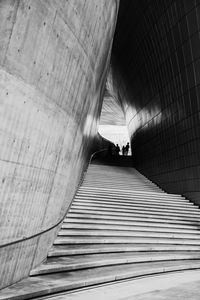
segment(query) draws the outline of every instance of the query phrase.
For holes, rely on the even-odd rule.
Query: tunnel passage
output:
[[[131,137],[133,156],[135,165],[140,171],[167,191],[175,193],[180,193],[199,204],[200,188],[200,116],[199,112],[200,106],[200,43],[199,33],[200,27],[200,1],[192,0],[188,1],[168,0],[160,1],[122,0],[120,5],[113,47],[111,66],[115,92],[124,107],[126,119]]]
[[[119,1],[93,0],[77,1],[9,0],[0,2],[0,94],[1,98],[0,129],[0,144],[1,221],[0,242],[1,288],[11,284],[27,276],[31,268],[36,266],[46,257],[48,249],[68,208],[96,140],[98,122],[110,57]],[[115,93],[123,107],[132,141],[133,156],[135,164],[139,170],[169,192],[183,194],[198,203],[199,189],[199,100],[200,66],[199,61],[200,49],[199,36],[200,20],[199,1],[191,0],[135,1],[121,0],[111,59],[111,73]]]

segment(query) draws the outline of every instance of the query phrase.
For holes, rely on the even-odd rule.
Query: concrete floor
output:
[[[200,300],[200,271],[194,271],[188,271],[171,274],[159,275],[152,278],[148,277],[135,280],[131,280],[114,284],[110,284],[102,286],[95,288],[87,289],[83,291],[79,291],[69,294],[62,295],[49,298],[49,299],[64,300],[122,300],[174,300],[172,299],[181,300]]]

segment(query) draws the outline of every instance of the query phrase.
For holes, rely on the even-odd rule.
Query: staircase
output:
[[[83,183],[77,192],[68,214],[48,255],[47,261],[31,272],[30,277],[0,292],[0,299],[30,299],[44,296],[47,300],[50,295],[66,291],[72,291],[79,288],[125,279],[176,271],[196,269],[200,268],[200,209],[178,194],[167,194],[133,168],[97,164],[90,165]]]

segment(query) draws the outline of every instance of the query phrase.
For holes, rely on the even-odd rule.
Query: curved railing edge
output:
[[[48,232],[59,226],[64,220],[65,219],[71,204],[70,204],[66,212],[62,218],[55,224],[52,226],[37,233],[30,236],[25,237],[20,239],[3,244],[0,245],[0,248],[2,248],[16,244],[26,241],[39,236]],[[80,179],[78,184],[77,185],[76,190],[71,202],[72,202],[76,193],[78,188],[79,188],[82,183],[84,179],[88,168],[91,162],[94,157],[98,153],[105,151],[107,151],[107,148],[106,148],[96,151],[91,155],[86,167],[84,171],[83,169],[83,174]]]

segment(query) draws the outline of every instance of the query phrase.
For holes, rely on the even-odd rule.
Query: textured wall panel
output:
[[[141,171],[169,192],[183,194],[200,204],[200,113],[200,40],[199,36],[200,24],[200,2],[195,0],[181,1],[175,0],[153,1],[132,1],[126,0],[121,2],[112,58],[112,69],[115,82],[115,87],[124,106],[128,126],[132,141],[132,147],[135,164]]]
[[[0,4],[0,170],[0,205],[1,209],[0,222],[0,234],[1,268],[0,287],[10,284],[27,275],[32,266],[39,264],[45,258],[48,248],[52,243],[56,232],[56,228],[46,233],[42,236],[37,236],[32,239],[20,242],[19,241],[37,234],[57,224],[65,214],[73,196],[83,170],[89,156],[93,140],[96,134],[108,64],[118,6],[118,1],[94,0],[75,1],[47,0],[2,0]],[[6,244],[14,242],[17,244],[6,246]]]

